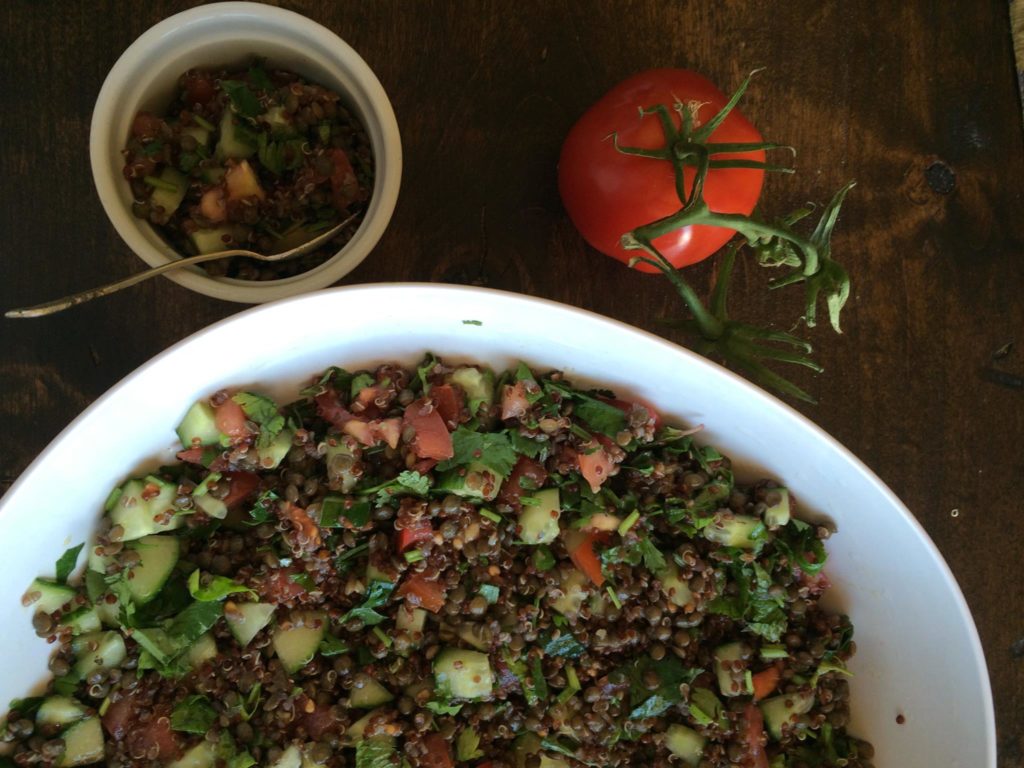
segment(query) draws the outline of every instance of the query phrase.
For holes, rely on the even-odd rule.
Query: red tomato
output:
[[[458,425],[463,405],[463,398],[460,391],[456,390],[453,386],[447,384],[430,387],[430,398],[449,429],[455,429]]]
[[[520,456],[498,494],[498,501],[518,509],[520,505],[519,500],[522,494],[528,492],[532,489],[540,488],[547,479],[547,473],[543,465],[536,461],[525,456]],[[524,487],[521,483],[525,480],[530,489]]]
[[[250,472],[243,472],[231,472],[225,473],[225,477],[229,480],[230,484],[229,492],[222,500],[226,506],[230,508],[251,496],[259,486],[260,480],[257,474]]]
[[[158,117],[150,113],[144,111],[140,111],[133,121],[131,129],[132,135],[141,139],[154,138],[160,134],[163,121]]]
[[[766,697],[772,693],[778,685],[781,675],[781,669],[777,666],[773,666],[752,675],[753,691],[754,700],[758,701]]]
[[[503,388],[501,405],[502,409],[501,416],[502,420],[511,419],[520,419],[529,412],[530,405],[527,398],[526,385],[526,381],[519,381],[512,385],[505,385]]]
[[[241,406],[230,397],[215,409],[215,417],[216,425],[220,432],[233,440],[241,439],[249,436],[250,432],[246,424],[247,418]]]
[[[764,749],[765,737],[762,714],[760,708],[752,702],[746,706],[743,715],[746,725],[743,735],[743,740],[746,746],[747,752],[741,765],[745,768],[769,768],[768,760]]]
[[[406,409],[404,415],[405,424],[411,426],[415,432],[415,436],[412,442],[412,448],[418,457],[441,460],[451,458],[454,454],[451,435],[446,427],[443,419],[438,411],[421,399],[409,405]]]
[[[186,106],[191,107],[196,104],[207,104],[216,96],[216,90],[209,73],[198,71],[190,71],[184,76],[182,84],[185,92]]]
[[[596,586],[601,587],[605,580],[599,559],[595,553],[593,547],[596,538],[595,534],[571,529],[565,532],[565,545],[572,561],[580,571],[584,573]]]
[[[614,462],[605,450],[595,442],[591,441],[578,455],[578,460],[581,474],[588,483],[593,493],[597,493],[602,485],[610,475],[611,471],[614,467]]]
[[[110,704],[101,719],[103,727],[115,741],[124,741],[130,744],[157,744],[159,748],[158,758],[169,759],[177,757],[180,751],[179,739],[170,727],[169,713],[168,708],[159,706],[154,710],[153,717],[144,724],[140,724],[137,719],[137,706],[134,693],[130,693],[119,700]]]
[[[266,600],[275,604],[288,603],[306,592],[305,588],[291,578],[301,571],[291,568],[279,568],[274,570],[257,589],[261,596]]]
[[[396,545],[399,552],[403,552],[421,541],[425,541],[431,539],[433,535],[433,529],[430,521],[424,518],[420,518],[412,525],[408,526],[397,532]]]
[[[205,449],[202,447],[195,447],[180,451],[176,455],[177,458],[182,461],[199,465],[203,465],[203,460]]]
[[[329,388],[314,398],[318,416],[331,424],[339,430],[350,420],[354,417],[341,403],[338,391]]]
[[[435,581],[427,579],[420,575],[413,575],[406,579],[400,586],[397,591],[398,596],[407,598],[408,603],[415,607],[421,607],[436,613],[443,607],[445,600],[445,591],[443,586]]]
[[[422,745],[425,749],[424,753],[415,758],[416,768],[453,768],[454,764],[449,743],[440,733],[431,733],[422,737]]]
[[[637,74],[608,91],[576,122],[563,144],[559,164],[559,190],[571,220],[589,244],[602,253],[626,262],[642,253],[621,248],[620,239],[627,232],[678,211],[683,206],[675,188],[673,166],[669,161],[628,155],[616,149],[611,137],[615,133],[620,146],[662,150],[668,143],[657,115],[639,116],[639,110],[663,104],[679,126],[679,116],[672,107],[677,102],[696,107],[699,122],[709,121],[729,99],[702,75],[683,69],[656,69]],[[710,169],[705,181],[704,199],[713,212],[749,215],[758,201],[764,177],[763,169]],[[723,246],[735,233],[729,229],[694,225],[656,238],[653,243],[674,266],[684,266],[703,260]],[[760,132],[735,107],[710,137],[711,142],[762,142]],[[764,151],[714,156],[718,159],[765,160]],[[684,168],[684,181],[687,192],[692,188],[694,168]],[[641,263],[635,268],[654,273],[654,268]]]
[[[330,177],[332,192],[332,200],[337,210],[344,213],[350,204],[359,198],[359,187],[357,178],[348,157],[342,149],[334,148],[327,151],[333,166],[333,171]]]

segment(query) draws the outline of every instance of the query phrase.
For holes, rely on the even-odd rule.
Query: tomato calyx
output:
[[[704,197],[704,184],[710,170],[717,168],[750,168],[789,173],[791,168],[769,164],[760,160],[736,158],[736,154],[786,148],[769,142],[717,143],[707,141],[734,108],[750,83],[753,73],[747,77],[725,105],[708,122],[696,127],[692,105],[674,103],[678,126],[666,104],[659,104],[641,110],[641,116],[656,116],[665,135],[665,146],[657,149],[622,146],[613,135],[617,152],[672,163],[680,210],[636,228],[621,237],[622,248],[643,252],[630,262],[653,266],[668,277],[691,313],[693,319],[670,323],[696,336],[699,353],[717,355],[765,385],[802,400],[814,402],[808,394],[768,368],[763,361],[797,364],[819,372],[823,369],[808,357],[812,346],[795,335],[729,320],[725,304],[738,248],[746,245],[754,251],[761,266],[793,266],[792,272],[768,284],[772,290],[802,282],[805,286],[804,322],[811,328],[816,324],[818,299],[824,298],[833,330],[840,333],[840,313],[850,294],[850,281],[846,270],[831,258],[830,240],[842,203],[854,182],[848,183],[834,195],[811,234],[805,238],[792,227],[811,212],[805,208],[777,222],[763,221],[752,216],[712,211]],[[696,225],[733,229],[743,238],[726,249],[725,259],[708,308],[681,274],[654,245],[654,240],[675,230]],[[683,170],[688,166],[696,170],[688,190]],[[728,153],[727,160],[715,156]]]

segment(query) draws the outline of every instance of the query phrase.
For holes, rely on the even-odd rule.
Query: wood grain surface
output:
[[[768,137],[800,148],[795,177],[771,179],[763,199],[766,211],[778,214],[806,200],[823,201],[847,179],[857,179],[834,239],[834,253],[853,275],[854,289],[840,337],[822,326],[809,333],[826,373],[797,378],[820,402],[796,407],[850,448],[888,483],[922,522],[955,573],[975,616],[990,667],[998,723],[1000,768],[1024,766],[1024,589],[1019,572],[1024,533],[1024,139],[1006,0],[865,2],[828,0],[744,0],[592,3],[545,0],[453,2],[295,0],[281,4],[327,25],[360,51],[390,94],[402,132],[406,166],[397,211],[376,252],[345,280],[345,284],[403,280],[471,283],[558,299],[676,338],[656,322],[682,310],[664,279],[634,273],[586,248],[561,208],[555,181],[556,154],[569,127],[586,107],[620,79],[653,65],[695,67],[729,91],[751,70],[764,65],[742,107]],[[91,182],[87,146],[92,105],[108,70],[128,44],[155,22],[195,3],[160,0],[145,3],[9,0],[0,3],[0,87],[5,92],[0,117],[0,308],[50,299],[127,273],[141,266],[106,220]],[[111,385],[169,344],[243,307],[210,300],[160,279],[50,319],[0,322],[0,490],[7,487],[58,431]],[[732,303],[744,318],[788,326],[799,311],[797,296],[768,295],[763,271],[740,269]],[[695,285],[705,293],[715,270],[714,260],[691,271]]]

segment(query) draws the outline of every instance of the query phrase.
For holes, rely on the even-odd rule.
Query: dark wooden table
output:
[[[665,334],[655,320],[681,310],[665,280],[634,273],[586,248],[561,208],[555,182],[555,163],[563,136],[586,107],[616,82],[649,66],[680,65],[701,70],[728,91],[752,68],[764,65],[743,108],[769,137],[800,147],[797,176],[770,181],[763,201],[775,214],[805,200],[823,200],[846,179],[857,179],[834,240],[835,253],[853,274],[854,290],[840,338],[823,326],[810,333],[827,372],[798,379],[820,402],[796,406],[864,459],[916,513],[953,569],[974,613],[991,671],[998,722],[1001,768],[1024,766],[1024,592],[1018,572],[1024,535],[1021,494],[1024,471],[1024,142],[1006,0],[889,3],[792,0],[697,2],[321,2],[282,2],[332,28],[353,45],[376,71],[393,102],[403,134],[405,169],[399,207],[377,251],[344,282],[443,281],[478,284],[558,299]],[[153,23],[195,3],[167,0],[145,3],[8,0],[0,5],[0,81],[5,94],[0,115],[0,234],[3,240],[0,308],[60,296],[140,268],[104,216],[92,184],[87,151],[91,107],[108,70],[126,46]],[[63,426],[106,389],[145,360],[190,333],[242,308],[200,296],[162,279],[46,320],[0,322],[0,490],[5,489]],[[795,311],[764,291],[763,274],[752,268],[740,273],[733,300],[749,319],[789,324]],[[689,273],[705,293],[716,268],[710,261]]]

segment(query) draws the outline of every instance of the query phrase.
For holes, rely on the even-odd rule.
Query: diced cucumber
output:
[[[203,512],[212,518],[219,519],[224,519],[227,515],[228,510],[226,505],[221,499],[217,499],[208,493],[197,497],[193,496],[194,505]]]
[[[493,372],[488,369],[481,370],[475,367],[460,367],[447,376],[447,381],[458,385],[464,390],[471,416],[476,416],[482,404],[489,407],[494,402],[495,388],[495,381]]]
[[[273,633],[272,642],[275,652],[288,673],[293,673],[304,667],[314,656],[324,636],[328,620],[326,614],[317,612],[296,612],[291,615],[291,626],[286,629],[279,627]]]
[[[456,635],[466,644],[481,651],[486,651],[490,649],[492,642],[492,633],[489,627],[483,624],[475,623],[461,623],[457,629]]]
[[[209,130],[197,125],[195,126],[187,126],[181,129],[181,134],[192,136],[200,146],[207,146],[209,142],[211,134]]]
[[[574,568],[563,577],[559,586],[560,596],[550,602],[551,607],[556,611],[569,618],[575,617],[590,593],[589,587],[590,581],[582,572]]]
[[[542,752],[540,759],[539,768],[569,768],[568,763],[561,759],[553,757]]]
[[[276,469],[288,454],[293,446],[294,430],[286,428],[276,435],[267,447],[258,451],[258,460],[262,469],[269,470]]]
[[[791,508],[789,492],[785,487],[766,489],[765,501],[768,505],[764,512],[764,523],[770,529],[774,529],[787,525],[791,517]]]
[[[75,670],[83,679],[96,670],[113,668],[119,666],[127,656],[127,652],[123,637],[116,631],[103,631],[77,637],[72,644],[72,649],[76,656]]]
[[[714,652],[714,666],[720,691],[724,696],[731,697],[753,693],[747,687],[745,675],[746,663],[743,664],[744,671],[734,672],[726,666],[743,659],[745,655],[749,658],[750,650],[743,642],[734,642],[718,646]]]
[[[672,724],[667,729],[665,739],[666,746],[670,752],[692,768],[696,768],[701,760],[706,739],[691,728],[678,724]]]
[[[171,535],[149,535],[136,540],[129,546],[139,554],[139,562],[125,573],[128,590],[137,605],[142,605],[153,599],[162,588],[173,571],[179,557],[180,547],[178,537]]]
[[[59,610],[77,595],[74,589],[65,585],[61,585],[49,580],[37,578],[32,583],[26,593],[23,601],[32,606],[35,611],[51,614]]]
[[[239,130],[234,113],[229,109],[225,109],[222,119],[219,126],[220,136],[215,152],[219,159],[233,158],[238,159],[251,157],[255,152],[257,148],[244,138]]]
[[[223,180],[226,174],[226,168],[219,166],[210,166],[202,168],[201,175],[202,180],[209,184],[220,184]]]
[[[526,544],[542,544],[551,542],[559,535],[560,502],[559,491],[556,487],[539,491],[533,494],[524,501],[519,517],[519,530],[520,539]]]
[[[302,768],[302,751],[295,745],[290,745],[275,762],[271,764],[271,768]]]
[[[100,617],[95,607],[91,606],[84,606],[63,617],[60,622],[61,626],[70,628],[73,635],[83,635],[100,631],[102,627]]]
[[[780,740],[783,736],[784,727],[788,729],[798,724],[800,717],[810,711],[815,702],[814,692],[798,692],[785,694],[763,700],[759,705],[761,709],[768,732],[776,740]]]
[[[236,604],[233,610],[225,610],[225,619],[230,630],[238,642],[244,649],[259,631],[263,629],[270,621],[275,611],[275,606],[267,603],[250,602]]]
[[[313,743],[308,743],[302,747],[302,759],[301,768],[319,768],[327,764],[313,758]]]
[[[353,708],[362,709],[372,709],[393,700],[395,696],[376,680],[369,678],[362,687],[353,687],[350,694],[350,704]]]
[[[703,534],[706,539],[724,546],[751,549],[757,547],[761,540],[750,538],[757,528],[763,525],[762,521],[757,518],[747,515],[733,513],[729,511],[721,510],[714,515],[713,520],[703,528]]]
[[[201,446],[220,445],[222,434],[216,424],[216,417],[215,410],[207,401],[198,401],[192,405],[179,425],[176,430],[182,446],[186,449]]]
[[[220,226],[222,227],[198,229],[189,235],[198,253],[203,254],[218,252],[235,247],[231,242],[225,242],[225,236],[232,240],[235,236],[235,229],[231,226]]]
[[[661,590],[672,603],[680,607],[684,607],[693,602],[693,595],[688,583],[682,580],[677,564],[671,559],[667,559],[665,568],[657,575],[661,586]]]
[[[179,759],[169,764],[168,768],[213,768],[216,758],[216,745],[204,739],[195,746],[190,749]]]
[[[294,130],[291,122],[283,106],[276,106],[269,109],[261,115],[258,119],[267,124],[271,132],[275,136],[285,136],[293,134]]]
[[[476,700],[489,697],[492,691],[494,678],[487,655],[481,652],[457,649],[447,649],[440,652],[434,660],[433,668],[437,693],[443,698]]]
[[[174,503],[177,493],[177,486],[151,475],[141,479],[131,479],[122,486],[122,494],[109,513],[113,525],[121,526],[123,530],[121,541],[131,541],[151,534],[174,530],[183,524],[183,518],[177,514],[172,514],[167,522],[158,523],[155,518],[169,512],[175,512]]]
[[[197,669],[207,662],[212,660],[217,657],[218,651],[216,641],[211,632],[206,632],[197,639],[190,648],[187,653],[187,660],[193,669]]]
[[[116,602],[109,603],[104,599],[99,599],[95,604],[96,612],[103,626],[115,629],[121,627],[120,614],[120,604]]]
[[[79,702],[71,697],[55,695],[47,697],[40,706],[36,714],[36,724],[62,729],[86,717],[86,708]]]
[[[70,727],[62,736],[64,743],[64,751],[56,764],[60,768],[96,763],[104,759],[104,743],[102,727],[98,717],[93,716],[80,721]]]
[[[360,476],[351,470],[356,462],[355,452],[348,442],[353,438],[336,434],[328,435],[325,447],[324,458],[327,469],[328,477],[332,483],[332,487],[344,493],[350,493],[359,481]]]
[[[170,217],[178,208],[184,198],[188,188],[188,179],[180,171],[168,165],[161,172],[158,178],[167,185],[166,189],[162,186],[153,188],[149,199],[151,209],[162,208],[166,218]]]
[[[364,738],[365,731],[371,720],[377,717],[381,714],[381,710],[373,710],[360,718],[345,730],[345,743],[351,746],[360,741]]]
[[[522,734],[516,738],[513,747],[513,756],[516,768],[525,768],[529,757],[536,754],[541,751],[542,747],[541,740],[535,733],[529,732]]]
[[[451,469],[439,475],[435,488],[439,491],[445,491],[463,497],[486,501],[491,501],[498,495],[503,481],[502,476],[494,470],[482,463],[474,461],[463,467]]]
[[[422,641],[427,612],[424,608],[410,608],[403,602],[398,608],[395,627],[395,632],[407,636],[409,648],[416,648]]]
[[[98,547],[94,545],[88,548],[87,565],[87,569],[101,574],[106,575],[108,564],[114,559],[110,556],[97,554],[96,551]]]

